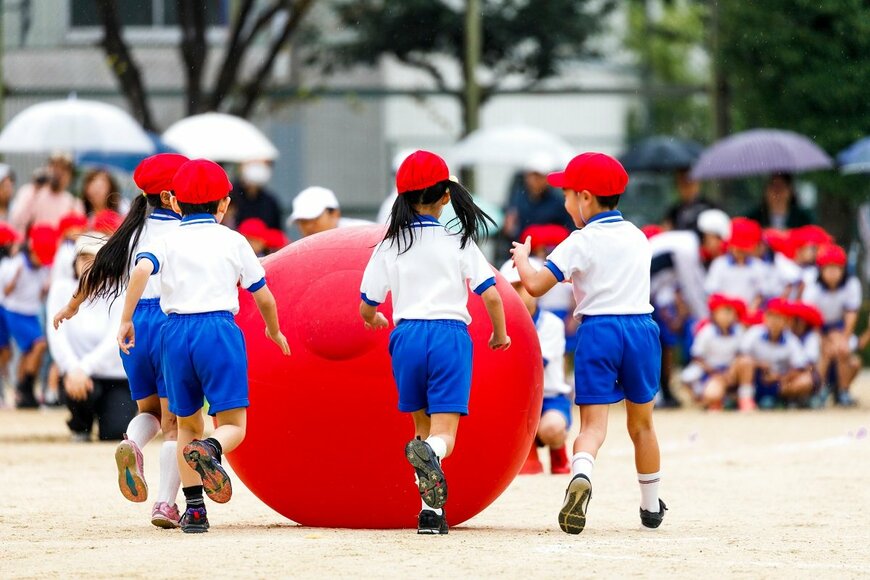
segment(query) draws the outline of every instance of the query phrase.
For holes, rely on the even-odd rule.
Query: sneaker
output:
[[[73,432],[70,436],[70,441],[73,443],[89,443],[91,440],[91,434],[87,432]]]
[[[739,397],[737,407],[740,412],[749,412],[754,411],[758,408],[753,398],[745,397]]]
[[[180,517],[177,505],[171,505],[166,502],[158,502],[154,504],[152,511],[151,522],[154,526],[165,529],[173,529],[179,527],[179,523]]]
[[[641,507],[640,514],[641,521],[644,527],[652,529],[658,528],[661,524],[665,514],[668,509],[665,503],[660,498],[659,501],[660,510],[656,513],[645,510]]]
[[[179,525],[184,533],[203,533],[207,532],[209,528],[209,524],[205,507],[197,507],[199,508],[188,507],[180,520]]]
[[[143,456],[141,451],[136,443],[128,439],[125,434],[125,438],[117,447],[115,453],[115,459],[118,471],[118,485],[123,496],[131,502],[146,502],[148,494],[147,484],[144,479]]]
[[[572,479],[567,488],[563,505],[559,513],[558,520],[560,528],[565,532],[569,534],[578,534],[582,532],[585,526],[586,520],[586,513],[592,493],[591,481],[584,474],[578,474]]]
[[[544,470],[538,456],[537,445],[535,441],[532,442],[529,454],[519,472],[520,475],[530,475],[543,473]]]
[[[655,402],[655,409],[676,409],[681,407],[680,401],[673,397],[665,397],[663,396]]]
[[[421,497],[426,504],[435,509],[443,507],[447,500],[447,483],[438,458],[428,443],[418,437],[408,442],[405,448],[405,455],[410,464],[415,468],[418,480],[418,486]]]
[[[551,474],[567,474],[571,472],[571,468],[568,459],[566,448],[564,446],[558,449],[549,448],[550,458]]]
[[[757,404],[757,407],[762,410],[772,410],[776,409],[779,403],[776,397],[770,396],[765,396],[760,398]]]
[[[446,520],[446,515],[442,509],[442,514],[440,515],[433,511],[423,509],[418,516],[418,529],[416,533],[426,535],[447,535],[449,529]]]
[[[228,475],[217,458],[217,450],[209,441],[195,440],[183,448],[183,455],[188,465],[198,473],[202,480],[204,491],[211,500],[217,503],[226,503],[232,498],[232,484]]]
[[[842,391],[837,393],[836,398],[836,405],[844,407],[853,407],[857,406],[857,402],[851,395],[848,391]]]
[[[16,409],[39,409],[39,403],[36,398],[32,393],[29,394],[18,391],[16,398]]]

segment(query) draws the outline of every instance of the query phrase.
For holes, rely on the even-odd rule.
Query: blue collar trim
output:
[[[215,224],[217,223],[216,218],[212,214],[204,213],[198,214],[192,214],[182,217],[181,222],[182,226],[198,224],[203,224],[208,223]]]
[[[590,218],[586,221],[586,226],[596,222],[607,223],[613,223],[623,221],[623,217],[620,211],[616,210],[612,210],[599,213],[594,216]]]
[[[779,341],[772,341],[769,331],[765,331],[762,336],[764,340],[771,342],[775,342],[779,344],[786,344],[786,332],[787,331],[783,330],[780,335]]]
[[[418,214],[415,218],[409,225],[409,227],[434,227],[441,226],[443,227],[439,220],[433,216],[429,215]]]
[[[440,224],[439,220],[433,216],[429,215],[421,214],[417,214],[415,221],[422,222],[431,222],[435,223]]]
[[[536,327],[541,315],[541,308],[537,306],[535,312],[532,316],[532,320]]]
[[[182,220],[182,216],[179,214],[169,209],[159,208],[154,208],[148,218],[164,221],[175,220]]]

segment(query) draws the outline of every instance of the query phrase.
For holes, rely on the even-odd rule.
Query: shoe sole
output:
[[[559,513],[558,520],[560,528],[566,533],[574,535],[581,533],[585,527],[586,519],[586,512],[591,496],[591,483],[587,480],[581,477],[577,477],[570,482],[568,487],[563,505]]]
[[[118,471],[118,482],[119,488],[123,496],[129,501],[137,503],[146,502],[148,493],[147,485],[142,474],[139,471],[135,450],[130,442],[125,441],[119,444],[115,452],[115,458]]]
[[[406,458],[416,471],[418,478],[418,487],[422,500],[429,506],[435,509],[443,508],[447,500],[447,483],[443,472],[433,454],[426,444],[422,440],[414,439],[406,445],[405,452]]]
[[[208,532],[208,527],[202,526],[196,526],[191,525],[184,527],[182,527],[182,531],[185,533],[195,534],[204,533]]]
[[[447,535],[449,531],[443,531],[431,529],[418,529],[417,532],[418,535]]]
[[[188,465],[200,475],[205,493],[213,501],[217,503],[226,503],[232,498],[232,485],[229,476],[220,464],[213,460],[208,448],[200,442],[193,442],[184,447],[183,455]]]
[[[179,523],[169,518],[162,515],[152,516],[151,522],[153,526],[163,529],[174,529],[179,527]]]

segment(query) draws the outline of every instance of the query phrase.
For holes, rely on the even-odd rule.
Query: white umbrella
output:
[[[49,101],[31,106],[16,115],[6,126],[0,134],[0,152],[21,153],[35,153],[61,151],[74,153],[84,151],[130,153],[153,153],[154,145],[145,132],[135,120],[121,108],[97,101],[81,100],[72,97],[66,100]]]
[[[450,165],[463,166],[478,164],[497,164],[523,167],[533,158],[548,157],[552,162],[552,170],[562,167],[573,155],[572,147],[567,141],[555,134],[531,127],[518,125],[481,129],[473,132],[454,146],[447,156]]]
[[[278,151],[268,138],[255,126],[242,118],[220,113],[205,113],[183,119],[170,126],[162,136],[163,142],[190,158],[205,158],[216,161],[237,163],[258,160],[274,160],[279,156]]]

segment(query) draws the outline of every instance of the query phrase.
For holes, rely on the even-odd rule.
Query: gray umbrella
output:
[[[732,135],[714,144],[704,151],[692,170],[692,177],[696,179],[723,179],[782,173],[798,173],[815,170],[831,168],[833,164],[832,159],[809,138],[790,131],[765,129],[756,129]]]
[[[672,136],[660,135],[643,139],[631,146],[629,150],[619,157],[626,171],[632,171],[669,172],[690,167],[696,162],[703,150],[703,146],[697,142]]]

